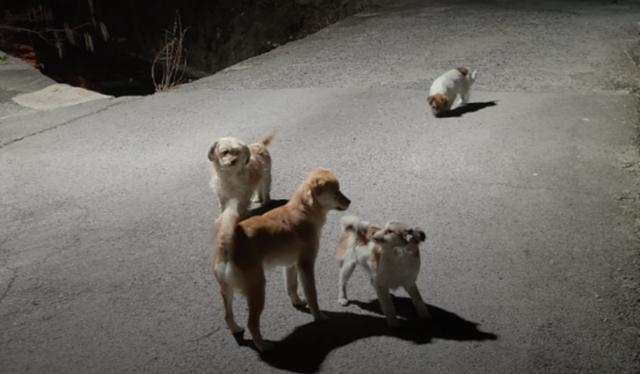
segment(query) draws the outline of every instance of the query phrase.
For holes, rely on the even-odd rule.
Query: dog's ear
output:
[[[304,204],[308,206],[312,206],[314,203],[315,199],[313,191],[313,189],[309,184],[304,191],[303,194],[302,199]]]
[[[210,148],[208,154],[208,159],[213,162],[216,159],[215,154],[216,149],[218,145],[218,144],[217,140]]]
[[[416,238],[418,242],[422,242],[426,240],[426,236],[425,232],[421,229],[417,227],[413,227],[411,231],[414,238]]]
[[[434,101],[435,101],[435,98],[432,96],[428,96],[427,99],[428,104],[431,106],[432,106]]]
[[[306,205],[311,206],[314,204],[318,189],[326,185],[326,181],[321,178],[315,178],[310,181],[305,187],[305,191],[303,193],[303,201]]]

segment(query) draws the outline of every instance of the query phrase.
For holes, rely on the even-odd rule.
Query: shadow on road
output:
[[[497,101],[489,101],[487,102],[477,102],[467,103],[466,105],[458,107],[443,114],[436,116],[439,118],[443,118],[460,117],[465,114],[475,112],[488,107],[497,105]]]
[[[497,340],[497,335],[480,331],[477,324],[466,320],[451,312],[432,306],[428,306],[433,318],[430,324],[418,321],[413,306],[409,298],[395,298],[394,302],[396,307],[398,316],[410,319],[404,322],[402,327],[394,329],[388,327],[384,318],[370,315],[361,315],[348,312],[325,312],[330,319],[325,323],[310,323],[297,327],[281,341],[277,342],[273,351],[259,355],[263,361],[276,368],[299,373],[316,373],[326,358],[333,350],[361,339],[377,336],[386,336],[393,337],[416,344],[429,344],[433,338],[463,341]],[[377,300],[369,302],[351,302],[361,308],[381,315]],[[251,340],[235,337],[240,345],[254,348]]]

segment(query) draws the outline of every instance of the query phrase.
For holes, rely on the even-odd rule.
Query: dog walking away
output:
[[[265,302],[265,270],[273,266],[283,266],[287,291],[291,301],[296,306],[301,306],[305,303],[298,295],[298,272],[302,283],[302,287],[310,310],[315,320],[323,320],[327,318],[319,309],[315,284],[314,268],[321,231],[330,210],[347,210],[351,201],[340,191],[338,179],[328,169],[320,168],[312,172],[297,189],[287,204],[272,210],[260,216],[254,216],[240,222],[235,199],[230,200],[220,218],[216,236],[217,241],[211,265],[211,269],[219,285],[224,304],[226,324],[233,334],[244,331],[235,321],[232,306],[235,289],[246,295],[249,309],[248,327],[256,347],[260,351],[268,351],[273,345],[263,340],[260,330],[260,318]]]
[[[440,76],[432,83],[427,101],[434,115],[439,116],[444,114],[450,110],[453,105],[457,97],[460,97],[460,105],[464,105],[469,102],[471,85],[475,82],[478,72],[474,70],[470,75],[467,67],[460,67],[448,71]]]
[[[218,139],[209,149],[208,158],[211,162],[211,176],[210,185],[217,193],[219,201],[220,212],[224,211],[231,198],[237,200],[237,211],[241,218],[246,217],[254,193],[256,201],[264,205],[270,201],[271,175],[271,157],[267,148],[273,138],[273,133],[268,133],[259,142],[248,145],[236,137],[226,137]]]
[[[389,222],[382,229],[353,216],[346,216],[341,219],[342,231],[340,240],[336,250],[336,257],[340,266],[338,303],[344,306],[348,304],[346,289],[347,283],[356,267],[359,266],[366,271],[377,294],[382,310],[386,317],[387,324],[392,327],[400,326],[391,297],[390,290],[402,287],[409,294],[419,316],[424,319],[430,319],[430,315],[417,287],[416,283],[420,267],[419,243],[423,242],[427,237],[421,229],[397,222]]]

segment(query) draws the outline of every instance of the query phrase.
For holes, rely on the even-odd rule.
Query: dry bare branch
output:
[[[164,42],[163,46],[154,59],[151,69],[151,74],[154,85],[156,91],[165,91],[175,86],[183,81],[186,64],[186,52],[184,46],[184,38],[188,28],[183,28],[180,16],[177,11],[172,30],[165,30]],[[160,76],[156,75],[159,70]]]
[[[75,33],[74,32],[71,28],[68,23],[65,22],[64,25],[64,30],[66,37],[70,44],[71,44],[74,46],[78,45],[77,44],[75,37]]]
[[[111,38],[106,25],[102,22],[96,20],[94,15],[93,0],[87,0],[89,5],[90,14],[89,21],[72,27],[66,22],[62,24],[62,28],[51,27],[55,22],[53,13],[50,7],[42,5],[28,8],[25,12],[19,14],[13,15],[6,11],[7,17],[5,17],[7,24],[0,24],[0,37],[4,32],[17,33],[22,33],[34,35],[56,50],[57,54],[61,59],[64,54],[64,47],[68,44],[75,46],[84,41],[84,46],[87,51],[91,52],[95,52],[95,38],[99,37],[106,42]]]
[[[110,39],[110,35],[106,25],[104,22],[100,22],[99,24],[100,32],[105,42],[109,40]]]

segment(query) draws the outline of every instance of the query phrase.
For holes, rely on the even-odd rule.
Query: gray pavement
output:
[[[122,97],[118,99],[81,88],[58,83],[42,74],[34,67],[19,59],[0,51],[0,119],[1,123],[0,138],[0,147],[19,141],[26,137],[50,130],[69,123],[85,116],[93,114],[97,111],[131,98]]]
[[[492,2],[482,3],[386,2],[308,37],[176,90],[143,98],[100,101],[0,120],[0,197],[0,373],[229,372],[279,372],[576,373],[639,373],[640,357],[637,212],[640,160],[634,139],[638,120],[634,50],[639,33],[640,6],[629,2],[544,3]],[[278,343],[275,353],[261,357],[245,342],[239,345],[223,326],[221,301],[207,268],[213,247],[211,226],[218,212],[214,194],[208,189],[207,148],[213,138],[231,134],[250,141],[273,129],[277,132],[271,150],[274,163],[273,197],[286,199],[306,174],[317,165],[333,168],[352,203],[349,212],[379,223],[396,218],[422,226],[428,234],[418,286],[436,319],[430,330],[415,323],[405,295],[398,293],[397,308],[408,320],[400,330],[386,329],[371,288],[361,271],[350,282],[352,304],[342,308],[335,302],[338,270],[333,258],[340,214],[331,213],[324,229],[316,267],[320,304],[331,318],[327,324],[315,325],[308,314],[289,306],[279,271],[269,272],[267,303],[263,318],[263,335]],[[441,70],[461,64],[479,67],[480,77],[472,98],[475,103],[493,103],[451,118],[435,119],[426,111],[425,98],[429,83]],[[243,324],[246,317],[244,300],[236,300],[236,311]],[[33,124],[35,131],[18,131]]]

